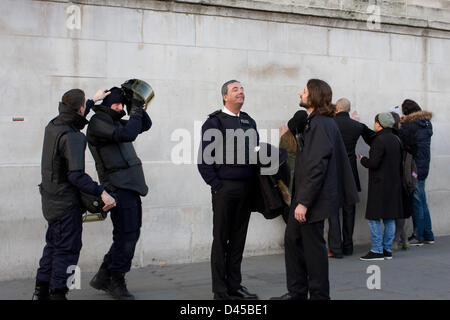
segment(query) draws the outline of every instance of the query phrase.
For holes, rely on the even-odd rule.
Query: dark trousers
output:
[[[113,242],[108,253],[104,257],[104,262],[109,270],[115,272],[126,273],[130,270],[133,257],[134,257],[135,247],[140,235],[140,228],[142,224],[142,207],[139,194],[133,191],[121,189],[116,190],[117,200],[117,204],[115,208],[111,210],[111,218],[113,225]]]
[[[290,214],[285,234],[285,260],[286,266],[287,288],[290,294],[298,299],[307,299],[309,294],[310,300],[329,300],[329,286],[328,263],[327,250],[324,235],[324,221],[301,224],[295,219],[293,214]]]
[[[406,234],[405,229],[406,219],[402,219],[398,218],[400,219],[395,219],[395,233],[394,242],[400,243],[404,243],[408,242],[408,238]]]
[[[240,289],[242,280],[241,271],[241,265],[250,215],[249,204],[249,197],[250,183],[246,181],[227,180],[223,180],[223,187],[217,192],[212,192],[213,222],[213,240],[211,254],[212,291],[216,293],[231,292]]]
[[[67,279],[71,274],[67,272],[69,266],[77,265],[82,244],[82,212],[80,208],[75,208],[60,217],[55,221],[49,224],[46,234],[46,244],[43,251],[43,254],[39,262],[39,267],[37,271],[37,280],[45,282],[49,282],[49,286],[51,290],[58,289],[67,289]]]
[[[342,231],[342,239],[341,236],[341,229],[339,215],[339,211],[334,214],[331,214],[328,220],[329,225],[328,236],[328,244],[330,252],[334,254],[343,254],[341,253],[349,254],[353,253],[353,237],[355,218],[355,205],[351,206],[343,206],[342,209],[343,222]]]

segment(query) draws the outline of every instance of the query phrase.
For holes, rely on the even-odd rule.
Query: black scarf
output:
[[[59,108],[59,116],[56,118],[61,122],[66,124],[72,126],[78,130],[82,130],[88,122],[85,117],[82,116],[73,110],[73,109],[61,102],[60,101]]]
[[[93,108],[94,111],[97,112],[99,111],[108,114],[114,121],[118,121],[127,114],[125,112],[124,110],[118,112],[106,106],[102,105],[95,105]]]

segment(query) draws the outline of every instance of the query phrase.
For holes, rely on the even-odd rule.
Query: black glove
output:
[[[132,105],[131,109],[129,111],[129,116],[136,116],[141,118],[143,117],[143,113],[144,111],[142,107],[134,105]]]

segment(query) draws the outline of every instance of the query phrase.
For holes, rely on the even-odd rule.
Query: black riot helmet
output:
[[[128,114],[132,106],[138,106],[143,108],[146,110],[150,102],[154,96],[154,92],[151,86],[146,82],[142,80],[136,79],[130,79],[123,83],[121,86],[124,92]]]

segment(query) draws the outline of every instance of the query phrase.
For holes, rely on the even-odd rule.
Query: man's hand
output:
[[[283,124],[281,128],[280,129],[280,136],[282,136],[289,130],[287,126],[285,125],[287,124]]]
[[[103,191],[101,195],[101,199],[105,204],[105,206],[101,209],[106,212],[110,210],[112,208],[116,206],[116,202],[114,198],[111,196],[105,191]]]
[[[351,117],[352,119],[359,122],[360,120],[360,118],[358,113],[356,110],[352,112]]]
[[[294,215],[296,220],[297,220],[301,223],[307,222],[306,221],[306,217],[307,207],[303,206],[302,204],[298,204],[296,208],[295,209]]]
[[[100,89],[94,94],[93,99],[94,103],[96,103],[98,101],[103,100],[106,96],[110,94],[112,92],[102,89]]]

